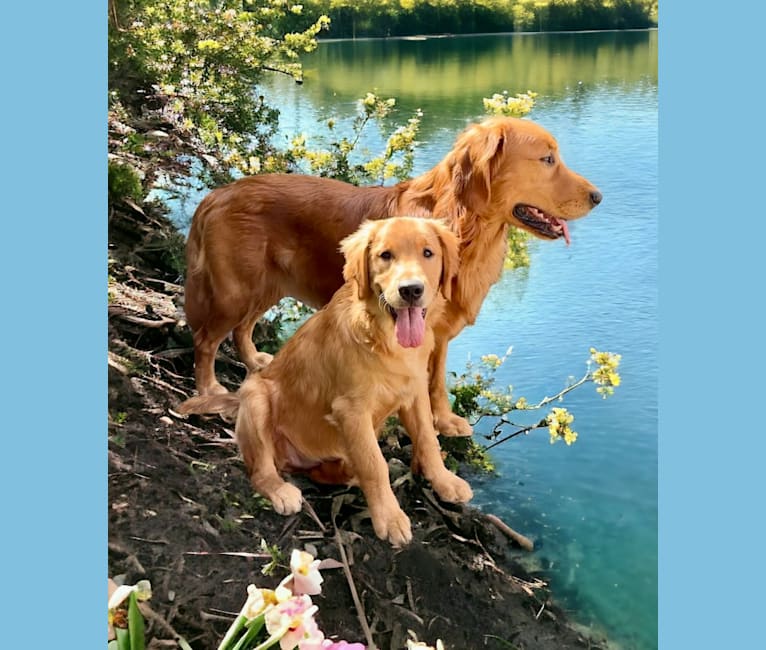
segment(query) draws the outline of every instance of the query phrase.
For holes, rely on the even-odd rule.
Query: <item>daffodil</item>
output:
[[[278,603],[275,591],[268,589],[258,588],[252,584],[247,587],[248,597],[244,605],[241,610],[240,614],[244,616],[249,620],[255,619],[259,616],[269,607]]]
[[[134,585],[124,585],[118,586],[109,599],[108,604],[108,609],[113,610],[120,606],[128,597],[132,592],[136,592],[136,598],[139,600],[148,600],[151,596],[151,589],[149,581],[142,580]]]
[[[312,555],[304,551],[294,549],[291,554],[290,563],[292,582],[292,590],[294,594],[299,595],[305,594],[312,595],[316,595],[321,593],[321,585],[323,579],[319,571],[320,560],[315,559]]]

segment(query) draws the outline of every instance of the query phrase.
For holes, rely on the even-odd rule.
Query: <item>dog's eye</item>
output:
[[[540,159],[540,160],[548,165],[552,165],[555,163],[555,159],[552,154],[547,156]]]
[[[382,259],[387,261],[392,259],[393,255],[390,251],[386,250],[382,252],[381,252],[379,256]]]
[[[423,254],[425,258],[429,258],[433,256],[433,252],[431,249],[427,248],[425,248],[423,252]]]

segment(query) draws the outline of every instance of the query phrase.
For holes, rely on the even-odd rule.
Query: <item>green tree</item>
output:
[[[192,168],[219,182],[231,177],[233,172],[254,173],[269,165],[275,153],[269,142],[276,129],[278,113],[262,97],[254,95],[253,88],[266,70],[290,75],[301,82],[300,54],[316,48],[316,34],[330,23],[324,15],[312,20],[302,17],[302,6],[285,0],[238,1],[232,0],[201,1],[163,0],[113,0],[110,5],[109,51],[110,127],[110,153],[120,164],[130,164],[140,171],[147,189],[160,173],[178,178],[188,175]],[[172,137],[174,143],[157,144]]]

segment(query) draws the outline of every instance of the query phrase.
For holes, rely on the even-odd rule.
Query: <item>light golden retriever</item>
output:
[[[346,259],[343,274],[346,281],[326,306],[306,321],[261,372],[250,374],[237,393],[193,397],[180,406],[181,413],[236,413],[236,436],[254,489],[269,499],[278,513],[291,514],[301,509],[301,490],[281,477],[281,472],[303,472],[319,482],[358,484],[366,497],[376,535],[398,546],[411,541],[410,521],[400,507],[390,486],[387,464],[377,443],[377,432],[388,416],[397,412],[413,442],[412,470],[423,474],[444,501],[465,502],[473,496],[470,485],[444,467],[432,417],[429,395],[428,360],[434,348],[434,324],[442,320],[458,266],[458,242],[456,236],[437,220],[403,217],[367,222],[340,244]]]
[[[281,298],[289,295],[317,308],[327,303],[342,283],[343,260],[337,245],[364,221],[402,215],[442,218],[460,239],[460,268],[452,282],[451,300],[433,326],[436,342],[430,364],[430,397],[437,430],[446,435],[471,435],[471,427],[465,420],[452,413],[446,389],[446,346],[467,324],[473,324],[491,285],[498,280],[503,267],[509,225],[517,226],[545,240],[570,239],[567,221],[582,217],[601,201],[601,194],[589,181],[564,166],[555,138],[542,127],[528,120],[498,117],[470,126],[458,137],[451,151],[433,169],[414,179],[389,187],[358,187],[335,180],[299,175],[262,175],[245,178],[210,192],[195,211],[187,243],[186,315],[194,336],[196,385],[200,395],[227,392],[215,378],[214,361],[219,345],[231,331],[241,359],[251,372],[266,367],[272,356],[257,350],[251,338],[256,321]]]

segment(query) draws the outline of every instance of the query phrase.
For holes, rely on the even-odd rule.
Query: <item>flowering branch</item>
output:
[[[507,415],[513,411],[529,411],[542,409],[554,402],[561,402],[566,394],[589,382],[597,384],[597,392],[605,398],[613,394],[614,388],[620,385],[621,379],[617,371],[621,359],[620,355],[591,349],[586,372],[579,380],[571,382],[553,396],[547,396],[532,405],[523,397],[514,400],[512,385],[505,390],[495,390],[495,372],[505,363],[512,351],[510,347],[502,358],[492,354],[482,356],[479,368],[469,361],[466,372],[459,377],[453,374],[454,380],[450,391],[455,398],[453,408],[459,414],[471,419],[474,425],[486,417],[497,418],[492,430],[485,438],[494,442],[484,447],[485,451],[515,437],[540,428],[548,428],[552,444],[562,438],[569,446],[577,440],[577,433],[570,427],[575,417],[564,408],[555,407],[543,418],[534,424],[522,425],[511,421]],[[516,427],[516,431],[500,438],[503,431],[508,426]]]

